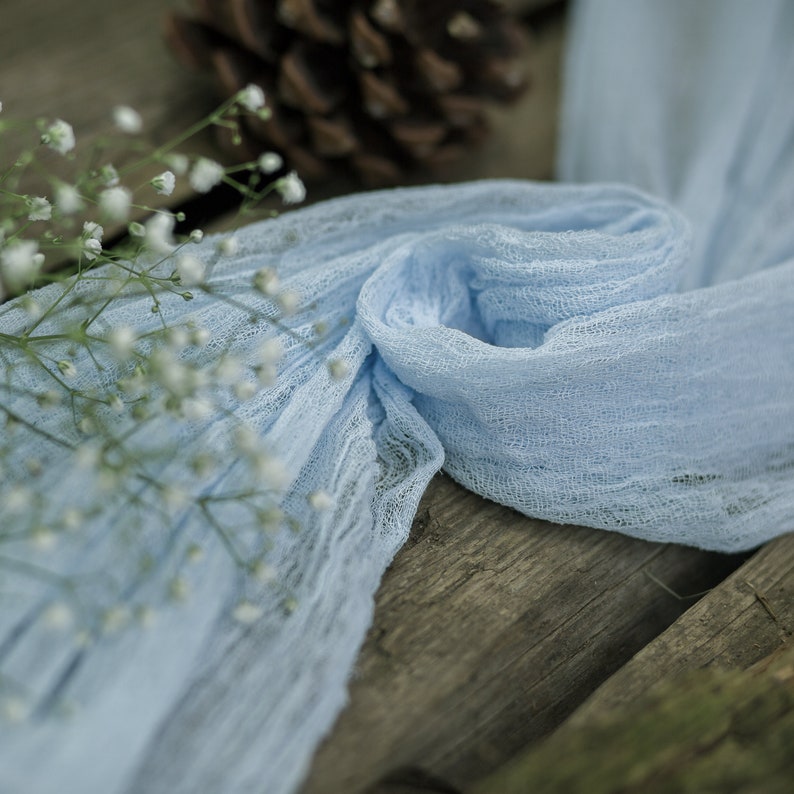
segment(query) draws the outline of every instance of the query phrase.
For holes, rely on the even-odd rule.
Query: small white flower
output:
[[[191,344],[199,348],[205,347],[209,342],[211,338],[211,334],[209,330],[201,326],[196,326],[191,328],[190,333],[190,340]]]
[[[300,293],[294,290],[288,289],[290,290],[285,290],[278,295],[277,301],[284,315],[289,315],[294,313],[300,305],[301,299]]]
[[[264,267],[255,272],[253,281],[255,289],[264,295],[271,297],[275,296],[278,292],[279,288],[279,280],[278,275],[274,269],[269,267]]]
[[[265,484],[276,490],[282,490],[288,483],[289,477],[286,469],[281,461],[272,457],[265,455],[258,455],[253,462],[257,477],[262,480]]]
[[[213,404],[209,399],[201,397],[187,398],[182,402],[182,413],[186,419],[193,421],[200,421],[209,417],[215,412],[215,408]]]
[[[261,439],[251,427],[247,425],[239,425],[234,429],[233,436],[235,447],[237,452],[243,455],[253,455],[258,453],[261,445]]]
[[[67,629],[72,625],[74,617],[72,610],[68,605],[62,602],[55,602],[47,607],[44,611],[42,615],[43,620],[46,627],[53,630],[63,630]]]
[[[165,162],[168,164],[175,174],[180,175],[184,174],[188,171],[189,165],[189,159],[186,155],[179,153],[171,153],[165,158]]]
[[[128,188],[120,186],[106,188],[99,195],[98,203],[101,211],[106,218],[116,221],[123,221],[127,219],[130,211],[132,200],[132,194]]]
[[[232,618],[239,623],[246,625],[253,624],[261,618],[263,614],[262,608],[247,600],[242,600],[234,608],[232,612]]]
[[[265,105],[265,94],[260,86],[250,83],[238,93],[237,100],[241,105],[251,112],[255,112]]]
[[[108,343],[115,356],[123,361],[131,356],[136,344],[138,337],[131,325],[118,325],[110,331],[107,337]]]
[[[21,513],[28,510],[33,502],[33,494],[31,490],[25,486],[21,485],[14,485],[8,490],[4,496],[4,506],[11,514]]]
[[[151,354],[149,361],[152,373],[156,378],[158,383],[169,392],[174,395],[180,395],[185,396],[191,393],[193,384],[189,368],[177,360],[171,351],[167,349],[160,349]]]
[[[183,488],[178,485],[167,485],[163,488],[161,496],[163,500],[163,504],[170,510],[182,510],[190,501],[190,494]]]
[[[114,413],[119,414],[123,413],[125,407],[123,402],[118,395],[112,394],[108,399],[108,405]]]
[[[176,180],[175,175],[171,170],[167,170],[152,179],[150,183],[158,194],[169,196],[173,193]]]
[[[237,399],[243,402],[250,400],[257,393],[257,385],[250,381],[244,380],[235,384],[234,389],[234,393]]]
[[[83,233],[87,236],[100,241],[102,240],[104,232],[104,228],[98,223],[91,221],[87,221],[83,223]]]
[[[203,262],[198,258],[189,254],[184,254],[177,259],[176,266],[176,270],[179,276],[181,284],[188,287],[200,284],[204,279],[206,268]]]
[[[58,539],[56,534],[51,530],[45,527],[38,527],[32,532],[30,540],[33,547],[39,551],[48,552],[54,549],[57,544]]]
[[[200,229],[195,229],[190,232],[189,238],[190,242],[197,244],[202,242],[204,236],[204,232]]]
[[[43,262],[43,256],[38,251],[38,245],[36,241],[26,240],[18,240],[10,243],[0,251],[0,273],[4,282],[12,289],[17,290],[26,286],[36,277]]]
[[[102,252],[102,245],[101,243],[104,231],[103,227],[97,223],[92,221],[86,221],[83,225],[83,233],[81,239],[81,245],[82,253],[88,261],[94,261]]]
[[[278,376],[278,368],[273,364],[258,364],[255,368],[259,384],[264,387],[268,387],[272,386],[276,383]]]
[[[99,171],[99,177],[102,183],[106,187],[113,187],[118,185],[120,180],[117,169],[111,164],[106,164],[101,167]]]
[[[2,112],[3,108],[3,104],[1,100],[0,102],[0,112]]]
[[[310,507],[316,511],[320,512],[329,510],[334,506],[334,502],[331,496],[324,490],[320,490],[310,493],[307,499]]]
[[[344,379],[348,376],[350,369],[348,363],[341,359],[331,359],[327,365],[329,374],[333,380],[339,381]]]
[[[102,459],[102,451],[98,444],[92,443],[81,443],[75,451],[75,459],[77,467],[84,470],[92,470],[99,466]]]
[[[57,152],[64,155],[74,149],[76,141],[73,129],[71,125],[60,119],[58,119],[50,125],[41,136],[41,142]]]
[[[193,564],[200,562],[204,559],[205,555],[204,549],[199,545],[193,542],[187,549],[185,554],[187,561]]]
[[[140,132],[143,126],[141,116],[137,111],[130,107],[125,105],[117,106],[113,109],[113,120],[118,129],[125,133],[132,134],[136,134]]]
[[[303,183],[295,171],[291,171],[285,176],[276,181],[275,186],[282,199],[283,203],[288,204],[300,203],[306,198],[306,190]]]
[[[58,210],[65,215],[70,215],[80,211],[84,205],[83,199],[75,186],[65,183],[59,183],[54,187],[55,204]]]
[[[42,308],[39,302],[29,295],[25,295],[21,302],[21,306],[23,310],[31,319],[36,320],[42,316],[43,312]]]
[[[232,386],[241,379],[244,371],[243,363],[235,356],[227,354],[221,359],[216,368],[215,372],[215,376],[220,383]]]
[[[192,187],[197,191],[201,193],[209,192],[215,186],[220,183],[225,172],[223,166],[213,160],[201,157],[197,160],[190,172],[189,177],[189,181]]]
[[[262,561],[259,561],[253,566],[252,573],[256,580],[263,584],[268,584],[273,582],[276,577],[276,572],[272,565]]]
[[[130,618],[129,610],[123,605],[119,605],[108,608],[102,615],[101,620],[101,628],[104,634],[111,634],[119,631],[125,627],[128,623]]]
[[[279,170],[283,165],[283,160],[281,156],[275,152],[264,152],[258,159],[258,166],[261,171],[266,174],[271,174]]]
[[[275,336],[262,341],[258,346],[256,352],[256,359],[258,363],[266,365],[272,365],[278,363],[282,357],[283,353],[282,347],[280,342]]]
[[[169,348],[175,353],[180,353],[188,346],[190,339],[187,329],[183,326],[175,326],[168,329],[167,334],[167,343]]]
[[[216,249],[221,256],[230,257],[236,255],[239,249],[239,244],[237,238],[230,236],[219,240],[216,245]]]
[[[79,509],[72,507],[67,507],[63,512],[61,516],[61,520],[64,528],[73,531],[78,529],[84,523],[84,515]]]
[[[67,378],[74,378],[77,374],[77,370],[73,362],[65,359],[57,361],[57,366],[61,373]]]
[[[28,220],[33,221],[45,221],[50,219],[52,214],[52,206],[48,200],[44,197],[35,196],[26,198],[26,203],[29,211],[28,216]]]
[[[91,237],[82,241],[82,253],[86,260],[91,261],[95,260],[102,252],[102,245],[100,241]]]
[[[168,213],[157,213],[145,222],[145,238],[144,243],[147,249],[156,255],[168,255],[174,250],[175,244],[173,238],[173,229],[175,224],[175,220],[173,216]]]

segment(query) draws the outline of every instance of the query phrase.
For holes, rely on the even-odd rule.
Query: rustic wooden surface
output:
[[[400,552],[385,578],[377,600],[375,618],[351,684],[350,705],[317,755],[303,794],[331,794],[335,792],[418,792],[426,789],[408,784],[420,771],[456,790],[499,766],[522,747],[552,730],[594,689],[687,608],[688,602],[673,597],[658,581],[683,594],[697,593],[716,585],[738,560],[682,547],[637,541],[620,535],[535,521],[469,493],[444,476],[435,479],[420,506],[409,545]]]
[[[649,695],[644,693],[630,705],[577,723],[569,722],[549,739],[474,788],[470,794],[611,794],[662,794],[672,792],[755,794],[790,794],[794,774],[794,642],[787,642],[748,671],[698,670],[661,681]],[[550,764],[548,759],[559,759],[560,763]]]
[[[651,686],[655,680],[706,666],[717,666],[727,669],[745,669],[769,654],[794,635],[794,535],[786,535],[767,544],[722,583],[690,608],[684,616],[636,655],[627,665],[595,692],[573,717],[574,722],[585,722],[591,716],[630,702]]]
[[[620,779],[634,781],[629,791],[678,791],[685,774],[691,791],[789,792],[794,772],[794,537],[790,534],[768,544],[689,610],[607,681],[556,731],[550,740],[528,750],[476,787],[476,794],[510,794],[514,792],[614,792]],[[577,758],[576,766],[549,775],[547,759],[556,757]],[[616,741],[620,750],[608,747]]]
[[[718,661],[743,668],[772,651],[794,628],[792,573],[794,542],[790,537],[768,545],[732,574],[744,559],[637,541],[614,534],[537,522],[476,497],[442,476],[434,481],[422,502],[410,541],[387,574],[377,600],[374,623],[352,679],[349,706],[317,755],[303,794],[375,794],[463,790],[560,725],[585,700],[573,720],[586,719],[588,712],[633,698],[658,676]],[[159,33],[166,4],[159,0],[82,0],[78,4],[51,0],[4,0],[0,25],[0,97],[6,116],[58,116],[72,122],[79,139],[90,141],[108,130],[112,106],[129,103],[143,114],[148,140],[157,145],[214,106],[208,81],[184,71],[165,50]],[[535,88],[514,107],[494,113],[494,135],[485,146],[445,176],[448,181],[488,177],[546,178],[552,174],[563,26],[559,18],[538,31],[529,58]],[[352,189],[341,182],[312,189],[314,200]],[[171,206],[181,205],[190,195],[183,179]],[[678,598],[667,590],[687,596],[713,588],[705,598]],[[197,144],[200,151],[211,151],[207,137]]]

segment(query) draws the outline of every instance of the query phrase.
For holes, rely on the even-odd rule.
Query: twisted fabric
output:
[[[16,792],[290,792],[298,786],[313,750],[344,703],[345,684],[371,618],[373,595],[384,569],[405,540],[421,493],[440,466],[468,488],[534,516],[719,550],[748,549],[792,528],[794,512],[794,238],[789,221],[793,184],[780,177],[768,205],[760,188],[750,198],[720,189],[717,210],[701,211],[704,194],[686,206],[696,221],[692,255],[687,220],[666,203],[629,187],[600,184],[585,187],[501,181],[364,194],[331,201],[243,231],[235,261],[216,260],[211,239],[199,253],[213,265],[213,284],[254,310],[261,299],[249,289],[253,272],[271,265],[311,309],[296,314],[282,340],[286,355],[276,385],[229,409],[255,428],[284,463],[290,484],[283,504],[302,529],[277,534],[271,560],[280,582],[295,596],[291,613],[272,590],[258,595],[262,620],[242,627],[228,616],[241,591],[234,564],[191,512],[174,532],[207,534],[207,558],[191,581],[193,597],[146,632],[126,633],[88,649],[71,650],[38,625],[46,594],[36,590],[25,607],[0,608],[0,660],[8,670],[26,674],[45,700],[66,674],[80,709],[68,721],[43,719],[0,729],[0,789]],[[643,64],[665,62],[664,36],[653,45],[659,14],[694,48],[681,26],[682,6],[622,3],[618,17],[637,20],[626,53],[614,46],[617,27],[590,27],[597,5],[586,6],[575,24],[569,69],[568,130],[599,118],[598,90],[581,106],[597,67],[620,50],[627,85]],[[757,115],[728,116],[744,133],[732,135],[728,171],[769,156],[767,175],[791,174],[793,125],[780,101],[760,138],[746,127]],[[221,345],[250,359],[263,331],[209,296],[198,295],[188,308]],[[746,91],[781,98],[765,82],[772,64],[794,73],[775,36],[792,12],[782,3],[759,27],[757,80]],[[607,137],[593,154],[580,154],[599,128],[591,124],[582,136],[570,131],[562,152],[563,172],[586,180],[617,143]],[[107,322],[152,328],[148,301],[111,308]],[[685,132],[678,141],[683,180],[698,167],[701,137]],[[76,489],[66,453],[52,460],[54,493]],[[311,356],[300,341],[319,317],[331,330]],[[332,509],[317,512],[304,497],[322,488],[333,496]],[[96,541],[84,550],[97,564],[114,559],[108,545]],[[186,315],[186,306],[177,296],[161,308],[169,320]],[[223,439],[227,414],[208,421],[207,439]],[[669,85],[652,102],[653,118],[664,118]],[[345,361],[344,377],[330,378],[326,361]],[[10,311],[0,331],[17,331],[21,318]],[[754,208],[745,225],[734,219],[749,200]],[[113,527],[100,521],[94,531],[101,540]],[[757,233],[756,217],[764,217],[768,235]],[[606,105],[604,124],[620,119]],[[679,201],[680,179],[666,194]],[[724,260],[723,233],[733,241]]]

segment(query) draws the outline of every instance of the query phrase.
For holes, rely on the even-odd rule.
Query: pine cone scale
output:
[[[179,58],[195,68],[213,69],[228,94],[253,81],[264,88],[273,117],[268,121],[241,120],[241,133],[251,149],[277,149],[293,168],[306,169],[303,176],[328,173],[333,167],[352,168],[368,184],[395,183],[413,168],[445,163],[484,136],[487,100],[510,101],[518,95],[526,84],[518,57],[526,42],[521,30],[497,0],[192,0],[195,16],[191,20],[174,14],[168,22],[168,39]]]

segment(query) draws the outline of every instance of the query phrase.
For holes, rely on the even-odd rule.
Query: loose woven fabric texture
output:
[[[197,251],[212,266],[212,284],[246,308],[238,310],[197,291],[193,301],[164,297],[161,312],[171,322],[189,316],[210,330],[214,344],[250,361],[263,335],[278,335],[285,353],[276,385],[207,419],[197,444],[222,449],[232,414],[254,428],[287,470],[284,506],[300,529],[276,534],[270,556],[277,579],[293,596],[290,612],[277,589],[256,591],[262,619],[245,626],[229,617],[243,586],[232,559],[198,514],[185,509],[167,542],[154,538],[155,563],[165,570],[187,536],[203,537],[207,557],[190,579],[192,597],[146,631],[122,633],[92,647],[76,648],[39,624],[49,596],[46,585],[33,584],[24,602],[0,606],[0,662],[10,674],[23,675],[46,705],[65,680],[80,709],[67,718],[43,717],[0,729],[0,790],[12,792],[291,792],[299,785],[313,751],[345,702],[345,684],[372,616],[372,596],[388,563],[406,539],[420,495],[440,467],[471,490],[536,517],[724,551],[747,550],[792,528],[794,513],[794,224],[794,108],[781,97],[794,80],[794,61],[780,28],[791,31],[792,8],[783,3],[753,7],[754,25],[741,33],[759,62],[742,55],[741,101],[722,105],[722,128],[712,127],[713,103],[692,110],[686,130],[668,112],[682,90],[670,82],[639,102],[657,75],[677,72],[667,36],[692,57],[691,96],[717,100],[738,69],[724,52],[745,21],[748,5],[704,3],[721,25],[702,41],[685,3],[582,3],[572,21],[560,170],[568,180],[618,179],[639,184],[664,198],[617,184],[576,185],[494,181],[352,195],[289,214],[239,232],[240,251],[233,260],[220,259],[210,238]],[[289,318],[289,330],[247,320],[265,299],[250,289],[252,275],[272,266],[305,307]],[[89,559],[93,568],[119,563],[111,522],[100,516],[74,558],[60,560],[65,572]],[[52,501],[74,502],[80,475],[67,451],[48,451]],[[110,307],[104,322],[146,330],[157,326],[146,298]],[[21,309],[0,317],[0,332],[17,332],[25,321]],[[319,318],[331,329],[311,351],[303,343]],[[318,512],[305,498],[320,489],[332,495],[332,507]],[[143,595],[131,565],[127,592],[132,603]],[[343,377],[330,377],[327,361],[344,361]],[[172,432],[166,420],[152,432],[160,440]],[[187,467],[188,449],[168,469]],[[19,461],[41,452],[20,448]],[[655,163],[663,145],[669,160]]]

